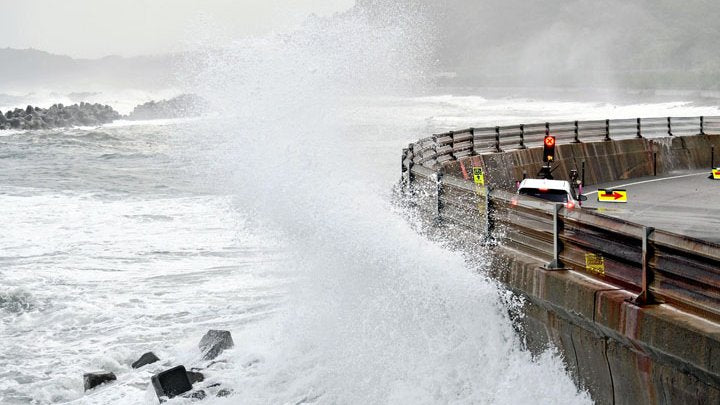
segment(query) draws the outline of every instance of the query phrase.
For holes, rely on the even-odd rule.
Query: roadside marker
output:
[[[627,203],[627,191],[623,189],[624,190],[614,189],[598,189],[598,202]]]
[[[713,169],[712,172],[712,178],[716,180],[720,180],[720,168],[716,169]]]
[[[474,181],[476,185],[483,186],[485,185],[484,174],[482,167],[474,167],[472,168]]]
[[[603,275],[605,274],[605,267],[603,255],[590,253],[586,253],[585,255],[586,271],[592,273]]]

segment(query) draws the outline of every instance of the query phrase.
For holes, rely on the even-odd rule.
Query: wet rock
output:
[[[84,385],[84,390],[87,391],[92,389],[100,385],[113,381],[117,379],[114,373],[110,372],[95,372],[91,373],[86,373],[83,375]]]
[[[193,391],[189,393],[183,395],[184,398],[195,399],[201,400],[207,397],[206,391],[202,390],[196,390],[198,391]]]
[[[225,397],[230,396],[233,392],[233,390],[231,389],[223,388],[219,390],[216,395],[218,397]]]
[[[147,352],[142,355],[138,360],[131,364],[132,368],[136,369],[144,366],[150,364],[154,363],[160,360],[153,352]]]
[[[203,337],[200,342],[199,347],[202,353],[204,360],[211,360],[216,358],[225,350],[234,347],[234,343],[232,339],[230,331],[218,330],[209,330]]]
[[[190,382],[193,384],[197,382],[203,382],[205,378],[203,373],[195,371],[187,371],[187,375]]]
[[[184,366],[180,365],[157,374],[151,377],[151,382],[156,393],[159,399],[164,397],[171,398],[183,394],[192,390],[192,385],[188,377],[187,372]]]

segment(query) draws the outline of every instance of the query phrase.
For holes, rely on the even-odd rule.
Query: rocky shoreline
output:
[[[207,104],[199,97],[189,94],[184,94],[168,100],[153,101],[139,105],[129,114],[124,116],[108,105],[86,103],[84,102],[66,106],[62,104],[55,104],[48,108],[43,108],[29,105],[25,108],[16,108],[5,113],[0,112],[0,130],[34,130],[60,128],[66,128],[78,126],[98,126],[110,123],[118,119],[137,120],[176,118],[198,116],[202,114]]]
[[[58,128],[78,126],[96,126],[108,123],[121,118],[120,114],[108,105],[83,103],[66,106],[59,104],[55,104],[49,108],[45,109],[28,105],[25,109],[17,108],[13,110],[9,110],[4,114],[0,114],[0,130],[14,129],[23,130],[32,130]]]

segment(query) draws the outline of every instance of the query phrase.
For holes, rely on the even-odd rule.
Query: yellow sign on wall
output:
[[[627,190],[612,190],[600,189],[597,194],[599,203],[600,202],[627,203]]]
[[[596,274],[605,275],[605,270],[604,259],[602,255],[590,253],[586,253],[585,256],[586,267],[586,271]]]
[[[473,174],[473,178],[476,185],[484,186],[485,185],[484,174],[482,167],[474,167],[472,168]]]

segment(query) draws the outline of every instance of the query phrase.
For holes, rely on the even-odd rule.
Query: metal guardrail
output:
[[[638,138],[653,138],[671,136],[684,136],[702,134],[720,134],[720,116],[702,116],[698,117],[671,117],[555,122],[474,128],[433,135],[410,144],[403,152],[403,172],[413,165],[419,164],[431,168],[435,165],[473,155],[539,146],[546,134],[553,134],[559,143],[575,143],[605,141]]]
[[[637,293],[634,303],[640,306],[666,302],[698,314],[720,320],[720,245],[713,243],[651,228],[588,210],[560,208],[555,216],[555,204],[505,191],[480,188],[471,181],[451,176],[443,176],[439,165],[427,166],[429,157],[420,157],[420,164],[414,165],[406,149],[403,157],[404,183],[426,211],[436,221],[445,222],[549,263],[556,257],[565,269],[581,272],[589,276]],[[477,151],[470,131],[433,136],[433,145],[454,145],[449,149],[438,149],[433,152],[437,162],[448,161],[437,156],[456,158],[455,151],[459,150],[467,156]],[[720,133],[720,117],[695,119],[704,124],[713,123],[711,127],[705,126],[697,133]],[[545,129],[533,132],[533,136],[545,136]],[[427,139],[415,143],[421,148],[426,148]]]

